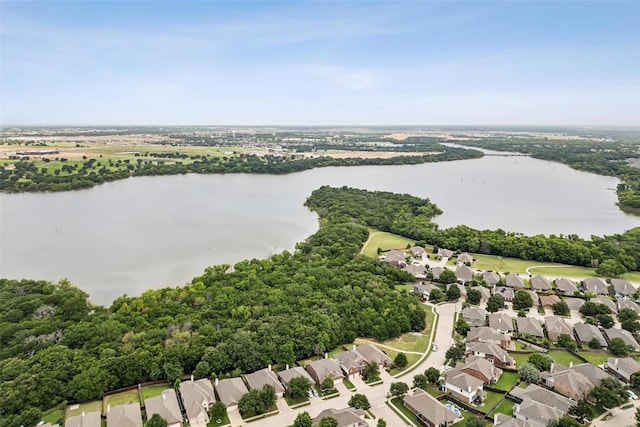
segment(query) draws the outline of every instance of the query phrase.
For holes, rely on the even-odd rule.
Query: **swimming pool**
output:
[[[444,406],[451,410],[456,416],[461,416],[461,414],[460,410],[453,405],[454,404],[448,403],[444,405]]]

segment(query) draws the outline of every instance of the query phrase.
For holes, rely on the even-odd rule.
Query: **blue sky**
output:
[[[312,125],[464,124],[547,125],[640,125],[640,2],[263,2],[1,2],[1,44],[0,119],[2,124],[105,125],[113,124]]]

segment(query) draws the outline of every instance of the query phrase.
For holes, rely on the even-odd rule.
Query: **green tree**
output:
[[[637,408],[635,413],[636,427],[640,427],[640,408]]]
[[[633,349],[628,345],[626,343],[622,338],[612,338],[609,343],[609,351],[617,356],[627,356]]]
[[[323,381],[321,385],[323,389],[328,390],[330,390],[334,389],[334,380],[330,377],[326,377]]]
[[[602,344],[600,341],[597,337],[593,337],[589,342],[588,344],[589,348],[596,349],[600,349],[602,345]]]
[[[353,395],[352,396],[348,403],[349,406],[358,409],[368,410],[371,406],[366,395],[357,393]]]
[[[390,394],[394,397],[399,397],[403,396],[408,392],[409,388],[407,384],[403,382],[395,382],[390,385]]]
[[[298,414],[294,421],[293,427],[312,427],[312,420],[308,412],[303,412]]]
[[[193,372],[194,377],[197,379],[205,378],[211,373],[211,369],[209,363],[203,360],[201,360],[196,366],[196,367]]]
[[[476,305],[479,304],[482,297],[482,295],[480,291],[476,289],[470,289],[467,293],[467,301],[472,304]]]
[[[370,382],[379,380],[380,378],[379,373],[380,375],[379,367],[377,363],[373,362],[369,362],[364,368],[362,372],[362,375],[365,380],[365,381]]]
[[[533,306],[533,301],[531,296],[528,291],[522,290],[518,290],[515,294],[513,301],[513,306],[514,310],[518,310],[527,309]]]
[[[627,272],[627,268],[619,262],[613,259],[608,259],[599,264],[595,271],[599,275],[609,277],[617,277]]]
[[[338,427],[338,422],[335,418],[331,417],[323,417],[320,421],[318,425],[318,427]]]
[[[210,409],[211,417],[213,420],[222,419],[227,414],[226,407],[224,403],[220,401],[217,401],[212,405]]]
[[[570,313],[569,307],[568,307],[567,303],[563,301],[559,301],[552,306],[554,314],[556,315],[563,316],[568,316]]]
[[[456,283],[457,279],[456,274],[452,270],[446,269],[442,271],[438,279],[439,282],[445,284],[449,284]]]
[[[418,374],[413,377],[413,387],[416,388],[425,388],[428,382],[427,377],[423,374]]]
[[[630,382],[630,386],[637,389],[640,388],[640,372],[636,372],[631,375]]]
[[[447,290],[446,294],[448,302],[449,301],[455,301],[460,298],[461,294],[461,292],[458,286],[454,283],[452,284],[451,284]]]
[[[445,297],[445,295],[442,291],[441,289],[437,288],[433,289],[432,289],[429,295],[429,301],[433,303],[437,303],[443,301]]]
[[[576,417],[580,420],[584,421],[585,420],[589,420],[593,418],[593,413],[594,413],[592,405],[585,400],[580,398],[576,405],[572,406],[569,410],[569,414],[570,414]]]
[[[424,374],[426,378],[429,383],[435,384],[437,383],[439,379],[441,374],[439,370],[437,368],[431,367],[426,370]]]
[[[535,366],[529,363],[523,363],[518,370],[519,375],[521,380],[530,383],[539,383],[541,379],[540,372]]]
[[[399,368],[403,368],[407,366],[408,362],[406,355],[403,353],[398,353],[395,358],[394,361],[394,366],[395,366]]]
[[[289,385],[289,394],[291,398],[296,399],[301,399],[307,396],[308,392],[312,385],[310,381],[305,377],[299,376],[300,377],[295,377],[290,380]]]
[[[605,329],[608,329],[613,327],[615,323],[611,315],[605,314],[600,314],[596,316],[596,318],[600,326]]]
[[[380,418],[379,418],[377,422],[377,427],[387,427],[387,423],[384,419]]]
[[[597,404],[604,408],[611,409],[620,405],[628,400],[628,394],[620,382],[612,378],[606,378],[601,380],[600,384],[592,389],[591,394],[596,401]]]
[[[540,371],[548,371],[552,363],[554,363],[554,359],[550,355],[543,353],[536,353],[531,354],[528,358],[527,362],[531,364],[536,367]]]
[[[455,331],[460,335],[464,337],[465,337],[470,329],[470,327],[463,317],[459,317],[455,325]]]
[[[571,417],[565,416],[562,417],[556,420],[549,422],[548,427],[582,427],[582,425],[575,419]]]
[[[496,294],[489,297],[487,301],[487,309],[490,313],[494,313],[504,308],[504,298],[501,296]]]
[[[573,350],[577,349],[577,344],[573,338],[570,335],[566,334],[560,334],[558,337],[558,346],[563,347],[565,347],[571,350]]]
[[[464,356],[464,351],[465,349],[463,345],[459,345],[457,344],[447,350],[445,354],[445,355],[447,359],[451,359],[455,361],[462,359]]]
[[[158,414],[157,413],[152,415],[145,424],[145,427],[167,427],[169,423]]]

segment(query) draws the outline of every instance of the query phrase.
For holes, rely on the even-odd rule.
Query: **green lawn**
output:
[[[473,417],[477,417],[477,416],[468,411],[461,408],[458,408],[460,411],[463,417],[463,419],[457,423],[453,424],[453,426],[458,427],[465,427],[468,419],[469,419]],[[490,422],[485,420],[485,426],[493,425]]]
[[[579,352],[579,354],[590,362],[591,364],[598,365],[604,364],[608,358],[612,357],[612,354],[607,352]]]
[[[61,425],[64,417],[64,407],[58,407],[44,412],[41,419],[44,423],[59,424]]]
[[[527,362],[528,358],[531,354],[531,352],[523,354],[514,353],[510,352],[509,355],[515,360],[516,364],[516,368],[519,368],[522,364]]]
[[[110,406],[112,407],[126,404],[139,402],[139,397],[137,389],[132,390],[107,396],[105,396],[104,401],[105,414],[107,412],[106,408]]]
[[[495,387],[501,390],[508,391],[514,386],[519,379],[519,376],[517,372],[510,372],[504,371],[502,374]]]
[[[405,238],[405,237],[390,233],[381,231],[374,229],[370,229],[369,231],[371,238],[363,249],[363,254],[370,257],[378,257],[377,249],[380,248],[385,251],[393,249],[397,249],[402,250],[406,249],[407,245],[414,245],[415,240]]]
[[[293,406],[296,405],[309,401],[308,395],[301,398],[297,399],[292,398],[287,394],[284,395],[285,400],[289,406]]]
[[[164,385],[155,385],[147,387],[142,388],[141,392],[143,400],[145,400],[152,397],[158,396],[165,390],[169,389],[171,387],[168,385],[162,384]]]
[[[347,388],[347,389],[351,390],[355,390],[356,387],[354,385],[348,378],[344,378],[343,381],[343,382]]]
[[[491,416],[492,416],[497,413],[501,413],[509,416],[513,416],[513,410],[514,402],[511,401],[507,399],[504,399],[500,404],[491,414]]]
[[[483,401],[482,405],[478,406],[478,409],[486,413],[490,412],[502,399],[505,396],[502,394],[487,390],[485,390],[486,395],[486,399]]]
[[[515,341],[516,350],[523,351],[529,351],[533,352],[534,350],[527,344],[519,341]]]
[[[391,401],[392,405],[404,415],[416,426],[423,426],[424,424],[407,408],[404,405],[401,398],[393,398]]]
[[[207,427],[215,427],[222,426],[230,424],[228,417],[229,416],[225,413],[223,417],[219,418],[220,423],[219,421],[218,423],[218,419],[212,419],[207,425]]]
[[[444,393],[437,388],[439,387],[433,384],[428,384],[424,389],[426,392],[435,397],[437,397],[443,394]]]
[[[557,350],[559,351],[549,351],[548,354],[554,358],[555,362],[568,367],[572,361],[574,365],[584,363],[581,359],[571,353],[567,351]]]
[[[68,406],[65,415],[66,419],[78,415],[82,414],[82,412],[88,413],[91,412],[102,412],[102,401],[91,401],[93,402],[88,402],[76,405],[72,405]]]

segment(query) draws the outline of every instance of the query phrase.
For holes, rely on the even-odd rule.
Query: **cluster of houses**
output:
[[[215,379],[213,384],[209,379],[189,380],[180,383],[178,393],[173,389],[164,390],[160,395],[144,400],[144,408],[148,419],[157,414],[167,421],[169,427],[181,427],[188,423],[193,427],[205,427],[210,422],[209,409],[216,401],[222,402],[228,411],[236,409],[241,398],[251,389],[262,389],[266,384],[273,387],[277,397],[282,397],[287,390],[292,379],[303,376],[311,383],[321,384],[329,377],[338,385],[345,378],[351,378],[360,374],[369,363],[376,363],[383,369],[391,365],[392,361],[386,354],[372,344],[364,344],[338,354],[333,358],[328,357],[310,362],[303,367],[291,367],[287,365],[285,370],[275,372],[270,367],[239,377],[220,379]],[[138,402],[108,407],[106,417],[107,427],[143,427],[141,406]],[[323,412],[316,417],[316,422],[326,416],[337,418],[340,426],[360,427],[368,425],[364,420],[364,412],[349,408],[341,410],[331,409]],[[66,419],[65,427],[101,427],[101,412],[88,412]]]

